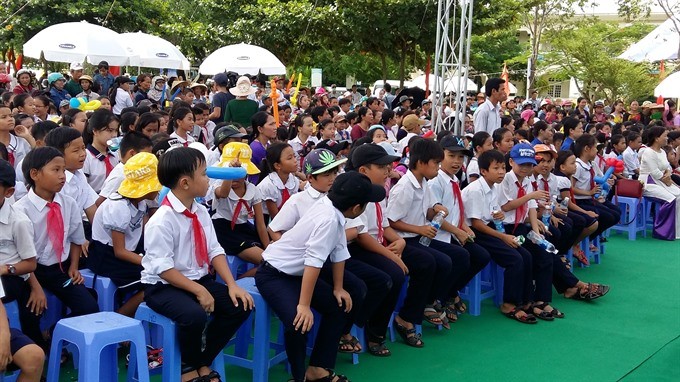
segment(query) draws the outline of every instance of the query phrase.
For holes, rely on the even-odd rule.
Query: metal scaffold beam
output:
[[[445,123],[446,116],[442,110],[446,100],[454,111],[453,116],[455,121],[451,129],[456,135],[462,135],[464,122],[470,53],[470,42],[473,12],[473,0],[439,0],[438,5],[434,76],[434,86],[432,116],[433,126],[436,132],[446,128]]]

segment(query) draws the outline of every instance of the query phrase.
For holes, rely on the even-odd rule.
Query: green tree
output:
[[[628,46],[650,32],[655,27],[645,24],[636,24],[621,28],[616,24],[604,22],[594,18],[586,18],[551,28],[546,34],[547,40],[553,51],[546,58],[547,65],[558,68],[555,72],[559,75],[575,77],[578,89],[585,98],[629,99],[640,99],[651,94],[656,83],[655,78],[651,77],[648,66],[615,58]]]

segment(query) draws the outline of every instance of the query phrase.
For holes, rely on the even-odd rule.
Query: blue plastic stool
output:
[[[659,201],[655,199],[651,198],[643,198],[644,217],[645,225],[645,232],[648,230],[653,231],[654,225],[654,218],[652,217],[652,213],[655,207],[659,208],[658,207]]]
[[[271,328],[271,320],[273,313],[268,306],[266,302],[257,289],[254,278],[248,277],[235,281],[239,286],[244,289],[252,296],[255,306],[254,312],[251,316],[242,326],[237,333],[235,343],[236,341],[235,355],[224,354],[224,363],[234,365],[253,370],[253,382],[264,382],[268,381],[268,377],[269,369],[275,365],[287,360],[287,356],[281,344],[272,344],[270,340]],[[252,359],[247,358],[248,345],[253,344]],[[276,355],[270,358],[269,355],[271,347],[276,350]]]
[[[460,299],[468,300],[469,314],[473,316],[479,316],[481,313],[481,304],[483,300],[494,297],[496,292],[493,283],[490,279],[490,263],[485,268],[476,275],[474,277],[463,290],[459,292]]]
[[[93,314],[63,319],[58,322],[54,331],[51,346],[52,354],[59,354],[64,341],[72,343],[79,349],[79,364],[78,381],[89,381],[116,382],[118,378],[117,373],[118,366],[117,353],[117,344],[126,341],[130,341],[135,354],[131,354],[131,361],[136,361],[146,366],[147,358],[143,326],[140,321],[112,312],[101,312]],[[47,382],[59,382],[60,357],[49,357]],[[137,370],[131,364],[128,370],[128,380],[135,372],[139,373],[139,381],[144,382],[149,382],[148,367],[142,367]]]
[[[107,277],[96,275],[89,269],[82,269],[80,272],[84,279],[84,286],[90,289],[94,289],[97,294],[97,300],[100,311],[111,312],[115,311],[115,295],[117,288],[115,284]]]
[[[591,242],[588,237],[581,241],[580,245],[581,249],[587,256],[590,264],[600,264],[601,245],[599,236],[592,241],[592,243],[597,249],[591,252],[590,246]],[[587,266],[581,263],[580,266],[581,268],[585,268],[589,266]]]
[[[499,266],[492,260],[490,263],[491,276],[491,280],[496,293],[493,300],[496,307],[500,307],[503,302],[504,272],[504,268]]]
[[[646,238],[647,216],[647,208],[645,208],[645,203],[644,198],[641,199],[617,196],[612,200],[617,204],[621,211],[621,221],[610,229],[617,232],[627,232],[628,236],[628,239],[634,241],[638,232],[642,232],[642,236]],[[626,225],[625,222],[631,222]]]

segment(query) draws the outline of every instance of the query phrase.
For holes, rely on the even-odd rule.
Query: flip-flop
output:
[[[518,307],[515,307],[514,309],[509,312],[505,313],[501,312],[503,314],[507,317],[524,324],[536,324],[537,320],[535,316],[531,314],[528,314]],[[519,316],[516,314],[520,312],[524,312],[526,314],[523,316]]]

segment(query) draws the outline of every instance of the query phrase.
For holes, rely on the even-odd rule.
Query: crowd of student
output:
[[[530,117],[522,126],[488,127],[460,138],[447,131],[426,131],[428,101],[415,108],[408,96],[389,102],[388,97],[353,97],[354,89],[338,99],[324,90],[299,89],[289,92],[280,78],[277,101],[258,93],[246,76],[234,80],[221,73],[213,78],[213,92],[197,98],[187,82],[161,90],[159,98],[151,99],[151,76],[137,76],[139,98],[129,91],[127,76],[111,81],[126,107],[110,110],[103,101],[99,109],[87,112],[60,105],[58,124],[36,106],[56,106],[44,95],[15,91],[0,106],[0,267],[5,301],[18,300],[23,334],[0,323],[0,367],[12,360],[27,380],[39,380],[50,333],[40,331],[40,315],[47,309],[45,290],[58,297],[74,316],[98,312],[97,302],[83,285],[82,267],[111,279],[124,297],[118,312],[132,317],[140,302],[177,322],[184,381],[217,381],[221,377],[209,366],[253,309],[253,298],[234,281],[225,256],[235,256],[255,266],[242,277],[255,277],[256,287],[284,325],[285,348],[294,381],[347,381],[333,371],[337,354],[360,352],[363,345],[349,332],[354,324],[365,329],[368,353],[382,358],[392,355],[384,338],[390,322],[407,345],[420,348],[426,344],[415,327],[424,321],[449,328],[467,308],[458,294],[491,260],[504,270],[502,314],[525,325],[566,317],[553,303],[553,288],[568,299],[591,300],[605,296],[609,286],[580,280],[569,270],[568,252],[587,265],[588,257],[578,246],[582,240],[593,240],[620,221],[620,211],[594,180],[602,171],[604,146],[610,156],[623,155],[626,170],[610,179],[638,176],[658,199],[663,191],[674,196],[656,211],[655,235],[669,239],[680,238],[676,204],[680,191],[669,181],[680,134],[654,123],[642,129],[636,124],[597,123],[586,133],[578,113],[570,113],[558,122],[565,132],[561,140],[553,125]],[[209,167],[244,167],[248,176],[235,180],[208,179]],[[487,82],[489,110],[498,110],[502,81]],[[318,324],[311,357],[306,364],[306,334]],[[391,323],[403,284],[408,282],[406,296]],[[505,121],[500,112],[483,116],[485,121]],[[172,104],[163,112],[165,98]],[[640,150],[641,134],[647,146]],[[316,323],[313,308],[322,319]]]

